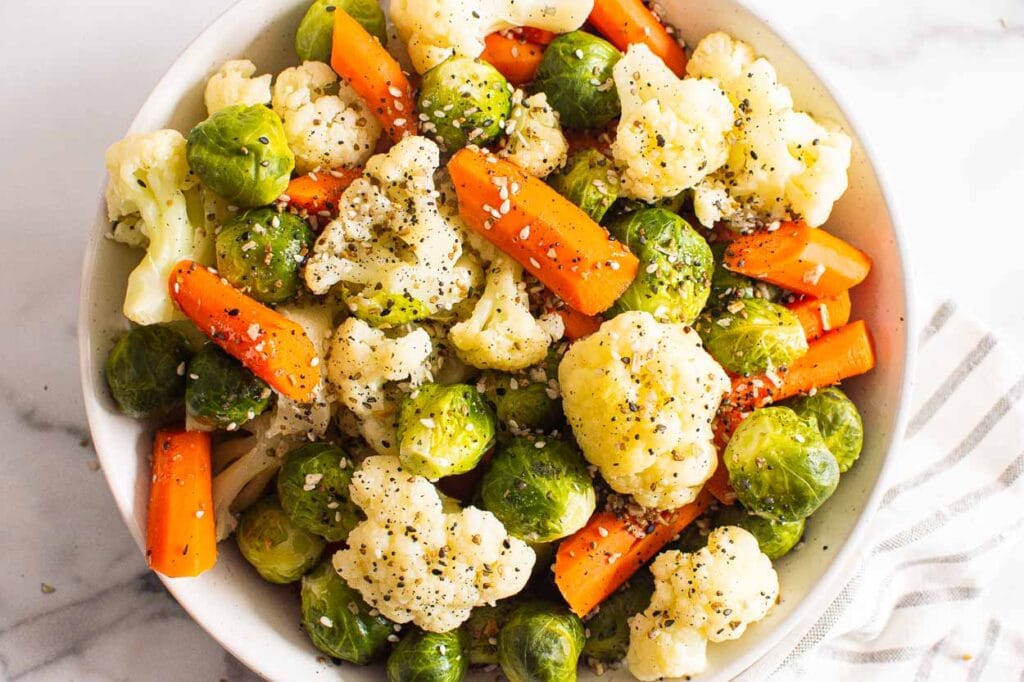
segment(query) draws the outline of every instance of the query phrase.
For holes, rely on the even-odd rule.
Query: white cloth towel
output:
[[[884,496],[858,560],[852,561],[834,599],[818,618],[797,628],[780,647],[740,676],[743,681],[838,680],[970,680],[1023,680],[1024,635],[992,613],[982,613],[979,602],[1024,531],[1024,365],[977,322],[946,301],[929,316],[919,338],[918,367],[906,440],[897,453]]]

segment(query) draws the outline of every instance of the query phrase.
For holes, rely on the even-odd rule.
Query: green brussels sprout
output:
[[[235,105],[218,111],[192,129],[188,136],[186,154],[189,167],[209,189],[231,203],[243,207],[261,206],[272,203],[286,190],[294,164],[294,156],[287,143],[281,118],[268,107],[261,105]]]
[[[224,226],[216,238],[216,253],[217,269],[224,278],[253,298],[264,303],[277,304],[291,300],[300,292],[302,284],[301,272],[306,256],[311,250],[316,237],[305,220],[291,213],[281,213],[271,208],[258,208],[249,210],[237,216]]]
[[[393,631],[393,624],[381,615],[370,615],[378,612],[367,605],[356,590],[349,586],[333,567],[330,558],[326,558],[312,571],[303,576],[301,586],[301,602],[302,624],[314,645],[321,651],[331,656],[355,664],[366,665],[383,652]]]
[[[803,327],[795,314],[783,306],[763,299],[736,299],[725,308],[706,311],[697,322],[696,327],[708,352],[726,369],[737,374],[750,375],[788,366],[807,352],[808,346]]]
[[[107,357],[104,368],[105,377],[112,396],[123,414],[134,418],[145,418],[163,415],[181,404],[185,394],[184,364],[189,358],[187,339],[180,333],[164,325],[153,325],[132,328],[114,344]]]
[[[564,415],[559,397],[551,398],[547,382],[531,381],[527,378],[498,373],[489,373],[483,381],[487,388],[486,395],[494,405],[497,418],[500,423],[514,432],[530,431],[541,432],[549,432],[564,424]],[[556,372],[547,376],[558,376]]]
[[[815,427],[801,419],[788,407],[768,407],[756,410],[740,423],[726,447],[724,458],[731,484],[743,506],[752,513],[775,522],[795,522],[810,516],[834,492],[839,480],[839,466]]]
[[[387,660],[386,669],[388,680],[392,682],[460,682],[468,674],[469,658],[465,650],[467,645],[467,636],[463,630],[455,630],[444,633],[431,633],[416,629],[407,634],[394,649]]]
[[[403,466],[408,472],[435,480],[442,477],[463,473],[475,468],[495,438],[495,422],[489,406],[475,387],[463,384],[445,385],[428,383],[403,399],[398,410],[398,453]]]
[[[624,659],[628,648],[630,633],[629,618],[645,610],[649,605],[654,589],[654,580],[648,569],[643,568],[630,578],[629,582],[601,603],[601,607],[586,623],[587,638],[583,650],[583,655],[605,662],[614,662]]]
[[[631,310],[650,311],[659,321],[690,324],[697,318],[708,299],[713,268],[713,256],[704,238],[692,228],[686,220],[666,209],[650,208],[627,214],[610,225],[609,230],[641,260],[638,275],[610,310],[612,315]]]
[[[757,539],[760,549],[769,559],[774,560],[787,554],[801,539],[804,531],[805,519],[789,522],[776,522],[750,513],[740,505],[733,505],[720,509],[715,516],[715,526],[737,526],[749,532]]]
[[[383,45],[387,45],[386,17],[377,0],[316,0],[309,8],[300,23],[296,33],[294,46],[296,53],[302,61],[315,61],[330,63],[333,36],[334,12],[336,8],[340,8],[350,15]]]
[[[272,391],[267,384],[255,376],[236,359],[211,342],[204,347],[189,361],[186,389],[186,407],[189,415],[201,424],[212,427],[233,429],[265,411],[272,401]]]
[[[570,157],[564,169],[553,174],[547,178],[548,184],[560,194],[578,206],[595,222],[601,222],[608,210],[618,197],[619,180],[612,161],[597,149],[584,149]]]
[[[283,508],[295,524],[332,542],[345,540],[352,528],[362,520],[361,510],[350,500],[349,489],[353,466],[341,449],[329,443],[308,443],[290,451],[286,456],[277,477],[277,491]]]
[[[296,581],[319,561],[326,542],[320,537],[297,526],[282,509],[277,499],[273,497],[266,497],[244,511],[241,516],[236,533],[236,538],[240,552],[265,580],[279,585]]]
[[[716,242],[710,245],[715,261],[715,266],[711,282],[712,293],[711,298],[715,304],[727,303],[735,299],[744,299],[759,298],[774,302],[781,299],[783,293],[781,289],[769,283],[759,281],[731,271],[724,267],[723,262],[724,251],[728,245],[726,242]]]
[[[577,677],[577,666],[585,641],[583,625],[579,618],[563,606],[534,600],[517,607],[498,635],[498,657],[503,674],[512,682],[574,682]]]
[[[828,448],[837,460],[840,472],[847,472],[854,464],[862,451],[864,435],[862,419],[856,406],[843,391],[836,387],[817,390],[814,395],[797,398],[786,403],[799,417],[812,424],[822,436]]]
[[[480,490],[484,508],[495,514],[510,534],[531,542],[548,542],[568,536],[583,526],[597,508],[595,490],[585,462],[577,449],[568,442],[556,440],[538,441],[516,438],[497,451],[483,477]]]
[[[430,317],[431,313],[428,307],[421,301],[406,294],[395,294],[384,292],[378,292],[369,297],[362,293],[346,298],[346,303],[353,315],[374,327],[388,328],[407,324]]]
[[[484,605],[473,609],[469,618],[463,626],[468,638],[467,654],[471,665],[489,665],[499,663],[498,657],[497,638],[501,630],[508,621],[520,602],[515,599],[506,599],[495,602],[494,606]]]
[[[698,551],[707,545],[707,531],[696,523],[690,523],[686,527],[680,534],[677,540],[672,544],[672,548],[685,553],[692,553]]]
[[[501,133],[511,113],[511,89],[505,77],[491,65],[481,60],[455,55],[424,73],[418,96],[417,109],[426,119],[423,123],[423,130],[430,134],[444,150],[455,151],[470,143],[482,146],[497,138]]]
[[[559,114],[562,127],[572,129],[602,127],[620,114],[620,101],[613,79],[613,68],[622,55],[612,44],[585,31],[574,31],[555,38],[545,49],[533,83],[533,89],[545,93],[550,104]]]

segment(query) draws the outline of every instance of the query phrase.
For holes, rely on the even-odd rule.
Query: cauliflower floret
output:
[[[191,222],[188,209],[189,198],[185,193],[195,193],[197,182],[186,161],[186,140],[178,131],[161,130],[151,133],[130,135],[111,146],[106,152],[105,161],[109,179],[106,189],[106,201],[110,220],[117,223],[136,216],[135,226],[142,234],[134,245],[146,245],[146,252],[141,262],[129,276],[123,311],[128,320],[144,325],[171,321],[181,316],[168,295],[167,282],[172,268],[181,259],[191,259],[206,265],[213,264],[213,232]]]
[[[629,670],[638,680],[647,681],[663,678],[678,678],[702,672],[706,666],[706,646],[708,641],[718,642],[740,638],[749,624],[762,619],[774,605],[779,591],[778,579],[769,559],[760,550],[754,536],[739,527],[723,526],[711,532],[706,547],[692,554],[672,550],[663,552],[650,567],[655,579],[655,590],[649,608],[630,619],[630,638],[627,660]]]
[[[676,508],[692,501],[717,464],[711,422],[730,383],[726,373],[703,348],[696,332],[681,324],[660,323],[648,312],[630,311],[605,322],[597,332],[573,344],[560,363],[559,376],[565,414],[586,459],[598,467],[609,485],[619,493],[630,494],[644,507],[662,509]]]
[[[347,539],[347,548],[334,554],[334,568],[366,601],[395,623],[411,622],[429,632],[445,632],[456,628],[469,617],[472,608],[519,593],[529,579],[536,555],[522,540],[511,537],[493,514],[471,507],[446,511],[437,489],[425,478],[404,472],[396,456],[373,456],[366,459],[353,477],[350,487],[352,501],[362,509],[367,518],[353,529]]]
[[[394,0],[390,5],[390,15],[417,71],[422,74],[454,54],[477,58],[484,51],[484,40],[488,34],[518,26],[527,26],[547,30],[557,34],[573,31],[583,25],[592,10],[594,0],[485,0],[474,2],[459,0]]]
[[[708,227],[723,219],[739,227],[771,223],[778,220],[802,219],[812,227],[821,226],[829,216],[833,205],[847,189],[847,171],[851,158],[852,140],[835,124],[826,120],[817,121],[807,114],[795,110],[790,90],[778,82],[776,71],[767,60],[757,57],[749,46],[722,33],[707,35],[698,45],[686,69],[690,76],[717,79],[737,110],[736,127],[729,136],[730,150],[726,164],[695,189],[694,201],[697,218]]]
[[[533,317],[530,311],[521,266],[503,253],[495,253],[487,271],[485,287],[469,318],[450,328],[449,337],[461,359],[474,367],[507,371],[515,371],[536,364],[544,359],[555,331]]]
[[[401,295],[420,301],[431,313],[449,309],[468,295],[473,279],[472,265],[460,260],[463,251],[461,229],[454,219],[447,219],[439,210],[434,174],[440,162],[439,148],[432,140],[409,135],[384,154],[374,156],[367,162],[364,174],[347,188],[339,202],[339,217],[327,225],[317,241],[305,271],[305,282],[314,293],[322,294],[339,282],[345,282],[353,291],[384,292]]]
[[[250,60],[228,60],[207,82],[204,94],[204,99],[207,110],[210,115],[225,108],[236,105],[268,105],[271,101],[271,74],[266,74],[253,78],[257,68]]]
[[[366,104],[348,84],[340,80],[329,65],[319,62],[305,62],[302,66],[289,68],[278,75],[273,91],[273,109],[282,119],[288,144],[295,155],[297,172],[304,173],[319,168],[327,169],[362,165],[372,154],[381,133],[381,127]]]
[[[645,44],[634,44],[614,67],[613,76],[620,99],[622,112],[612,149],[613,155],[621,170],[623,187],[629,195],[649,202],[675,195],[695,185],[725,162],[727,157],[726,133],[733,124],[734,108],[717,82],[707,79],[678,79],[659,57],[655,56]]]
[[[358,417],[360,433],[375,451],[383,454],[396,452],[396,403],[388,395],[385,389],[388,382],[407,381],[413,388],[430,379],[429,363],[432,347],[429,335],[422,329],[416,329],[401,337],[389,338],[381,330],[370,327],[365,321],[352,317],[346,320],[334,333],[327,363],[327,378],[337,395],[337,400]]]
[[[548,104],[546,95],[540,92],[523,101],[523,91],[517,90],[513,96],[513,108],[505,129],[507,137],[504,147],[499,151],[499,155],[515,163],[527,173],[536,177],[545,177],[566,163],[569,146],[560,126],[558,113]]]

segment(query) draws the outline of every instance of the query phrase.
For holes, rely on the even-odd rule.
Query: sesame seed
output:
[[[203,518],[205,514],[204,510],[200,509],[195,512],[195,518],[199,519]]]
[[[405,118],[395,118],[394,123],[395,127],[401,127],[405,126],[407,122]]]
[[[319,623],[325,627],[329,628],[333,627],[333,622],[328,616],[324,615],[319,618]]]
[[[535,258],[531,257],[530,256],[529,262],[531,266],[537,269],[540,269],[540,264]]]
[[[390,86],[388,90],[389,94],[393,97],[397,98],[402,96],[402,90],[394,86]]]
[[[421,418],[420,423],[425,427],[431,429],[435,428],[436,424],[432,418]]]
[[[520,240],[527,240],[530,235],[530,226],[526,225],[520,230],[519,235]]]
[[[644,269],[647,274],[653,274],[658,270],[658,266],[656,262],[653,262]]]
[[[183,360],[177,367],[176,372],[178,376],[184,376],[186,368],[186,364]]]
[[[609,532],[606,528],[602,526],[598,526],[598,533],[600,537],[604,538],[609,536]]]

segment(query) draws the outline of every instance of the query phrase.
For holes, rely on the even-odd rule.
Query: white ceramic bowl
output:
[[[839,202],[826,228],[870,253],[875,265],[868,280],[854,291],[854,316],[866,319],[875,335],[879,367],[868,376],[849,382],[847,387],[862,411],[867,436],[863,456],[832,497],[808,524],[803,548],[777,562],[783,598],[767,619],[750,629],[741,640],[710,646],[710,666],[703,679],[727,679],[743,670],[775,646],[798,622],[819,612],[835,578],[859,541],[881,490],[879,485],[902,428],[911,356],[908,275],[894,219],[881,182],[864,147],[839,104],[792,46],[735,0],[664,0],[668,18],[692,45],[710,31],[723,30],[750,43],[776,66],[783,82],[790,86],[799,107],[842,123],[855,139],[849,191]],[[86,407],[94,442],[113,495],[136,542],[143,548],[151,429],[118,413],[102,379],[102,363],[116,333],[128,326],[120,313],[127,277],[139,254],[102,237],[109,228],[102,199],[84,259],[79,328],[82,379]],[[163,581],[179,602],[211,635],[256,672],[270,679],[382,679],[382,670],[322,663],[299,626],[299,601],[294,591],[265,583],[246,564],[231,542],[226,542],[216,568],[200,578]],[[297,62],[291,46],[295,29],[309,0],[241,0],[204,31],[185,51],[157,85],[131,126],[132,133],[172,127],[185,132],[205,116],[201,94],[206,78],[227,58],[250,57],[262,72],[276,72]]]

